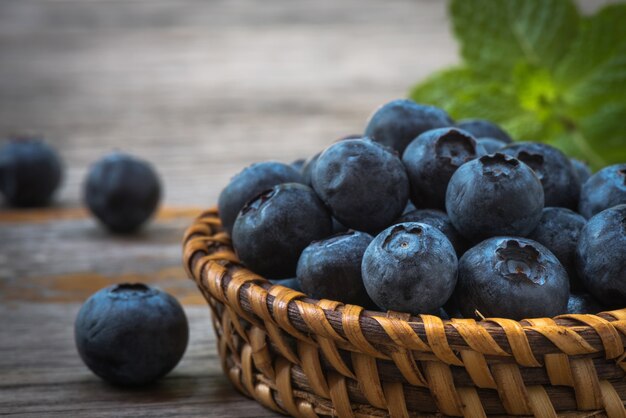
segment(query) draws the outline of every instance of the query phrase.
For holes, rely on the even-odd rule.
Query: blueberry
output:
[[[364,135],[386,146],[394,149],[401,154],[413,139],[425,131],[443,127],[452,126],[453,122],[446,112],[436,107],[419,104],[407,99],[398,99],[390,102],[377,109],[368,122]]]
[[[567,314],[596,314],[605,310],[597,300],[587,293],[572,293],[569,297],[567,309]]]
[[[322,239],[330,235],[332,228],[331,217],[326,208],[310,187],[295,183],[287,183],[278,185],[262,193],[243,207],[236,219],[232,234],[233,245],[241,261],[256,273],[277,279],[286,278],[295,276],[297,261],[303,249],[313,241]]]
[[[622,204],[626,204],[626,163],[609,166],[604,168],[593,175],[584,183],[582,187],[579,208],[579,212],[588,219],[602,211],[611,207]]]
[[[313,170],[318,159],[322,152],[319,152],[314,155],[306,160],[305,161],[301,170],[303,180],[302,183],[311,186],[312,184],[312,176]]]
[[[374,306],[364,287],[361,272],[361,266],[363,255],[373,237],[363,232],[351,231],[346,233],[333,236],[324,240],[314,242],[304,249],[298,262],[297,271],[297,276],[304,293],[316,299],[325,299],[336,300],[349,304],[354,304],[369,307]]]
[[[508,144],[512,142],[512,138],[500,127],[494,123],[483,119],[467,119],[461,121],[456,124],[457,127],[470,133],[476,138],[491,138],[499,140]]]
[[[83,361],[96,375],[115,385],[134,386],[143,385],[154,381],[165,375],[174,368],[182,357],[188,343],[188,326],[185,314],[181,306],[174,297],[155,288],[142,284],[121,284],[102,289],[91,296],[80,309],[75,324],[75,340],[78,351]]]
[[[363,257],[362,274],[366,290],[374,302],[383,309],[407,312],[415,314],[437,312],[449,298],[453,291],[457,280],[457,258],[453,247],[444,234],[432,226],[421,223],[402,223],[390,227],[381,232],[369,245]]]
[[[403,214],[396,222],[397,223],[415,222],[427,224],[436,228],[446,236],[455,249],[457,256],[462,255],[467,248],[467,242],[454,227],[446,213],[442,211],[434,209],[419,209],[408,213]]]
[[[269,280],[272,284],[279,285],[290,288],[295,291],[302,292],[302,289],[298,280],[295,276],[291,278],[283,279],[271,279]]]
[[[233,227],[239,212],[247,202],[262,192],[275,186],[282,183],[303,183],[304,181],[300,173],[293,167],[279,162],[269,161],[250,165],[232,178],[229,183],[222,191],[218,200],[218,210],[223,227],[231,236]]]
[[[592,172],[589,166],[584,162],[574,158],[570,158],[570,161],[574,169],[578,176],[581,185],[585,183],[591,176]]]
[[[477,143],[483,147],[487,154],[490,154],[498,152],[502,149],[507,146],[507,143],[501,140],[493,138],[486,137],[486,138],[476,138]]]
[[[469,133],[453,128],[441,128],[424,132],[411,142],[404,152],[402,160],[406,168],[410,184],[410,194],[411,200],[417,207],[426,208],[445,209],[445,196],[448,183],[454,172],[463,164],[485,153],[483,147],[478,147],[476,141]]]
[[[541,218],[538,225],[528,236],[528,238],[535,240],[550,250],[559,260],[566,270],[570,279],[570,287],[575,290],[583,289],[576,271],[575,260],[576,249],[582,228],[586,225],[586,219],[580,215],[566,208],[548,207],[543,210]]]
[[[330,209],[334,217],[342,224],[349,228],[370,233],[376,233],[392,223],[402,212],[407,204],[409,188],[407,175],[401,160],[394,154],[379,144],[368,139],[350,139],[333,144],[320,155],[313,172],[313,187],[323,201]]]
[[[159,177],[151,165],[147,162],[123,153],[113,153],[96,162],[89,171],[84,186],[84,200],[90,210],[110,231],[118,233],[129,233],[135,231],[151,217],[157,208],[161,194],[161,187]]]
[[[7,205],[19,207],[27,207],[44,206],[51,200],[52,196],[57,189],[62,179],[62,163],[57,153],[51,147],[40,140],[32,138],[16,138],[9,141],[0,151],[0,193],[4,195]]]
[[[569,286],[567,274],[557,258],[547,248],[536,242],[525,238],[498,237],[488,239],[467,251],[459,261],[459,276],[454,298],[464,316],[469,318],[474,317],[477,309],[484,317],[500,317],[518,320],[535,317],[552,317],[566,312],[569,293]]]
[[[466,239],[476,242],[486,238],[501,235],[526,236],[536,227],[541,217],[544,204],[543,188],[539,179],[530,167],[512,157],[497,153],[473,160],[461,166],[454,174],[449,183],[446,196],[446,208],[452,224]]]
[[[604,305],[611,309],[620,309],[626,307],[626,205],[619,205],[600,212],[588,221],[581,233],[576,253],[576,264],[579,275],[587,290]]]
[[[544,190],[545,206],[564,207],[572,209],[577,209],[580,192],[580,181],[576,172],[569,159],[559,150],[551,146],[540,143],[525,142],[510,145],[503,149],[501,152],[515,157],[529,166],[533,169],[541,181]]]

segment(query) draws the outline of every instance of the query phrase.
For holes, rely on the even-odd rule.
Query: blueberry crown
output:
[[[543,285],[546,281],[542,255],[534,246],[528,243],[523,243],[517,240],[509,239],[503,241],[496,250],[497,262],[496,267],[505,278],[518,281],[526,280],[538,285]]]

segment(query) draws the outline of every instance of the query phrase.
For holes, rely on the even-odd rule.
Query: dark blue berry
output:
[[[620,309],[626,307],[626,205],[618,205],[600,212],[589,220],[583,229],[578,244],[576,258],[577,269],[583,283],[587,289],[597,300],[610,309]]]
[[[576,249],[582,229],[586,223],[586,219],[580,215],[566,208],[548,207],[543,210],[541,218],[537,226],[528,236],[528,238],[535,240],[550,250],[559,260],[566,270],[570,279],[570,287],[575,290],[580,290],[583,288],[576,271],[575,260]]]
[[[584,162],[574,158],[570,158],[570,161],[574,169],[578,176],[581,186],[592,176],[592,172],[589,166]]]
[[[113,153],[96,162],[89,171],[84,186],[84,200],[90,210],[110,231],[118,233],[128,233],[136,231],[153,215],[158,205],[161,194],[161,187],[159,178],[153,167],[147,162],[123,153]]]
[[[522,238],[496,237],[484,241],[467,251],[459,261],[459,276],[454,298],[464,316],[470,318],[475,316],[475,310],[486,317],[500,317],[518,320],[537,317],[552,317],[566,312],[569,295],[569,286],[567,274],[557,258],[545,247],[534,241]]]
[[[403,214],[396,223],[416,222],[420,223],[424,223],[434,227],[441,231],[449,240],[455,249],[457,256],[461,256],[467,248],[467,242],[454,227],[446,213],[442,211],[434,209],[418,209],[411,212]]]
[[[332,228],[331,215],[312,189],[305,185],[294,183],[287,183],[275,186],[247,203],[240,212],[235,222],[232,236],[234,248],[241,261],[256,273],[277,279],[294,277],[299,256],[306,246],[313,241],[322,239],[330,235]]]
[[[593,175],[584,183],[582,187],[579,208],[579,212],[588,219],[602,211],[611,207],[622,204],[626,204],[626,163],[609,166],[604,168]]]
[[[432,226],[421,223],[402,223],[390,227],[380,233],[369,245],[364,255],[362,265],[362,274],[366,290],[376,305],[384,309],[416,314],[437,312],[449,298],[453,291],[457,280],[457,258],[453,247],[444,234]]]
[[[218,200],[218,209],[223,228],[232,236],[232,229],[239,212],[247,202],[262,192],[282,183],[303,183],[304,181],[300,173],[293,167],[283,163],[272,161],[253,164],[243,170],[231,179],[229,183],[222,191]]]
[[[473,160],[461,166],[454,174],[449,183],[446,196],[446,208],[452,224],[466,239],[477,242],[490,237],[501,235],[526,236],[536,227],[540,219],[544,205],[543,189],[540,181],[532,169],[515,158],[497,153]]]
[[[165,375],[175,367],[185,351],[188,340],[188,325],[184,311],[176,299],[166,293],[143,284],[122,284],[105,288],[92,295],[81,308],[75,321],[75,340],[78,351],[83,361],[96,375],[115,385],[134,386],[143,385],[154,381]]]
[[[531,167],[535,172],[541,181],[544,191],[545,205],[555,207],[566,207],[574,210],[577,208],[580,194],[580,180],[569,159],[559,150],[549,145],[541,143],[524,142],[509,145],[500,152],[513,156]]]
[[[423,132],[433,129],[452,126],[453,122],[446,112],[436,107],[419,104],[407,99],[400,99],[389,102],[377,109],[368,122],[364,135],[386,146],[396,150],[401,155],[410,142]]]
[[[596,314],[605,310],[605,308],[591,295],[587,293],[571,293],[568,301],[567,312],[569,314]]]
[[[331,211],[333,216],[342,224],[349,228],[370,233],[376,233],[392,223],[403,212],[408,200],[408,180],[405,169],[401,161],[396,155],[377,143],[367,139],[352,139],[335,143],[325,150],[316,162],[312,177],[314,189]]]
[[[316,299],[324,299],[337,300],[344,303],[360,305],[366,307],[374,306],[364,287],[361,272],[361,266],[363,255],[373,237],[363,232],[352,231],[334,236],[323,240],[314,242],[304,249],[300,257],[297,268],[297,276],[303,292]]]
[[[500,127],[494,123],[483,119],[468,119],[457,122],[456,126],[466,131],[473,135],[476,138],[493,138],[499,140],[508,144],[512,142],[512,138]]]
[[[38,139],[30,138],[17,138],[9,141],[0,151],[0,193],[4,195],[5,200],[8,205],[19,207],[28,207],[43,206],[49,203],[54,193],[57,189],[62,179],[62,163],[57,153],[48,145]]]
[[[478,146],[474,138],[468,133],[455,128],[442,128],[427,131],[418,136],[406,149],[403,155],[402,160],[406,168],[410,184],[410,194],[411,200],[417,207],[426,208],[445,209],[445,194],[450,179],[455,171],[463,164],[485,154],[484,149]]]
[[[490,154],[498,152],[507,146],[507,143],[501,140],[493,138],[487,138],[477,138],[476,140],[478,144],[482,146],[487,154]]]

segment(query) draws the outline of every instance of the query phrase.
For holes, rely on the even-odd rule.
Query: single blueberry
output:
[[[612,207],[597,214],[588,221],[581,233],[576,252],[576,264],[579,275],[587,290],[605,306],[611,309],[620,309],[626,307],[626,204]]]
[[[332,230],[332,223],[330,214],[313,190],[307,186],[296,183],[284,183],[262,193],[245,205],[240,212],[235,222],[232,237],[234,248],[241,261],[256,273],[276,279],[286,278],[295,276],[297,262],[302,251],[310,242],[328,237]]]
[[[313,187],[322,200],[330,209],[334,217],[342,224],[349,228],[370,233],[376,233],[390,224],[402,213],[408,201],[409,185],[405,169],[400,159],[381,145],[368,139],[350,139],[333,144],[322,153],[316,163],[313,173]]]
[[[362,274],[366,290],[373,301],[383,309],[405,312],[416,314],[437,312],[449,298],[453,291],[457,280],[457,259],[453,246],[441,231],[431,226],[421,223],[402,223],[390,227],[381,232],[369,245],[363,257]]]
[[[527,237],[538,242],[550,250],[559,260],[566,270],[570,279],[570,287],[574,290],[582,290],[583,286],[578,277],[576,269],[575,260],[576,249],[582,229],[586,223],[586,219],[580,215],[566,208],[548,207],[543,210],[541,218],[538,225]]]
[[[487,154],[490,154],[498,152],[508,145],[507,143],[501,140],[493,138],[486,137],[484,138],[477,138],[476,140],[478,144],[482,146]]]
[[[468,245],[466,241],[454,227],[446,213],[442,211],[434,209],[418,209],[411,212],[403,214],[396,222],[397,223],[415,222],[427,224],[436,228],[442,232],[449,240],[455,249],[457,256],[461,256],[466,250]]]
[[[231,179],[229,183],[221,192],[218,201],[218,210],[223,227],[228,234],[232,235],[232,229],[239,212],[247,202],[262,192],[279,184],[286,183],[304,183],[302,175],[293,167],[283,163],[272,161],[256,163],[247,167]]]
[[[470,133],[476,138],[491,138],[499,140],[508,144],[513,141],[509,134],[504,131],[501,127],[490,121],[482,119],[468,119],[459,121],[455,126]]]
[[[453,225],[466,239],[475,242],[494,236],[503,235],[526,236],[536,227],[541,217],[544,204],[543,188],[539,179],[530,167],[514,158],[503,154],[496,153],[473,160],[461,166],[454,174],[449,183],[446,195],[446,206],[448,215]]]
[[[40,140],[33,138],[22,137],[11,139],[0,151],[0,194],[3,194],[8,205],[19,207],[28,207],[43,206],[48,204],[62,179],[62,162],[54,149]]]
[[[592,176],[592,172],[589,166],[584,162],[574,158],[570,158],[570,161],[574,169],[578,176],[581,186]]]
[[[455,128],[441,128],[424,132],[408,145],[404,153],[402,159],[408,174],[410,186],[410,198],[416,207],[424,208],[445,209],[445,194],[450,179],[456,170],[463,164],[485,154],[484,149],[478,146],[474,138],[468,133]]]
[[[593,175],[584,183],[582,187],[579,208],[579,212],[588,219],[596,214],[608,208],[622,204],[626,204],[626,163],[605,167]]]
[[[587,293],[572,293],[569,297],[567,309],[567,314],[596,314],[605,310],[605,308],[591,295]]]
[[[323,240],[314,242],[305,248],[300,257],[297,268],[297,277],[303,292],[316,299],[327,299],[340,301],[344,303],[360,305],[368,308],[374,306],[364,287],[361,272],[363,254],[374,237],[364,232],[351,231],[346,233],[333,236]]]
[[[182,357],[188,343],[188,324],[184,311],[176,299],[168,294],[157,289],[143,284],[121,284],[102,289],[91,296],[81,307],[75,322],[75,340],[78,351],[83,361],[96,375],[113,384],[128,386],[138,386],[152,382],[165,375],[174,368]]]
[[[293,290],[300,292],[303,292],[299,282],[297,278],[295,277],[291,277],[293,278],[281,279],[271,279],[269,280],[272,284],[277,285],[279,285],[290,288]]]
[[[84,186],[84,199],[87,206],[90,210],[110,231],[118,233],[127,233],[134,232],[153,215],[158,205],[161,194],[161,186],[159,178],[153,167],[147,162],[126,154],[116,152],[112,153],[93,164],[89,171]]]
[[[394,149],[401,155],[410,142],[420,134],[428,130],[445,127],[453,125],[453,121],[444,110],[435,107],[419,104],[407,99],[400,99],[389,102],[377,109],[369,119],[364,135],[386,146]]]
[[[559,150],[549,145],[541,143],[525,142],[509,145],[500,152],[513,156],[529,166],[533,169],[541,181],[544,191],[545,205],[555,207],[564,207],[575,210],[578,204],[580,193],[580,180],[576,172],[569,159]]]
[[[459,261],[459,276],[454,298],[464,316],[468,318],[475,317],[475,311],[486,317],[500,317],[518,320],[536,317],[552,317],[566,312],[569,293],[569,286],[567,274],[558,260],[547,248],[536,242],[525,238],[505,237],[496,237],[485,240],[465,253]]]

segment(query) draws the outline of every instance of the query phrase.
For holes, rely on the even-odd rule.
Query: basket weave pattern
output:
[[[492,318],[478,322],[471,319],[454,319],[449,322],[428,314],[415,317],[400,313],[364,311],[361,307],[328,300],[311,300],[301,293],[282,286],[276,286],[242,266],[232,248],[229,237],[223,230],[214,208],[200,216],[186,232],[184,238],[184,263],[189,275],[197,284],[211,308],[223,370],[239,391],[275,411],[298,417],[338,416],[343,417],[509,416],[566,417],[625,417],[626,383],[626,309],[591,315],[569,315],[520,321]]]

